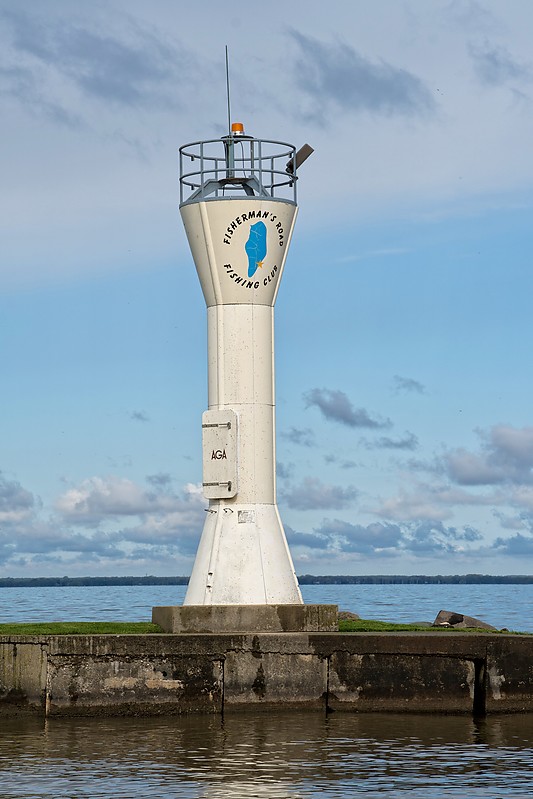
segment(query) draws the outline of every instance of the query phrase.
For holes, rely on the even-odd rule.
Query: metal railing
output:
[[[274,199],[297,203],[297,177],[295,173],[296,154],[294,146],[283,142],[257,139],[242,135],[229,135],[219,139],[194,142],[180,147],[180,205],[207,199],[219,199],[237,197],[255,197],[259,199]]]

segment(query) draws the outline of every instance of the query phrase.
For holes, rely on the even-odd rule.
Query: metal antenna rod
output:
[[[228,134],[231,134],[231,121],[230,98],[230,91],[229,68],[228,47],[226,44],[225,49],[226,77],[227,99],[228,130]]]

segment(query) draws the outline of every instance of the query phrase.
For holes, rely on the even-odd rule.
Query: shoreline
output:
[[[437,584],[450,585],[516,585],[533,584],[533,575],[502,575],[469,574],[465,575],[361,575],[301,575],[297,578],[300,585],[431,585]],[[155,586],[159,585],[186,586],[189,580],[189,576],[161,576],[148,575],[141,577],[131,576],[93,577],[89,576],[79,577],[0,577],[0,588],[104,586]]]

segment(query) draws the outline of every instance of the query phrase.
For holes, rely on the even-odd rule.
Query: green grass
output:
[[[101,622],[50,622],[48,623],[8,623],[0,624],[0,635],[89,635],[112,634],[138,634],[160,633],[163,631],[156,625],[144,622],[138,623]],[[425,631],[429,628],[412,624],[396,624],[373,620],[341,621],[339,625],[340,632],[384,632],[407,631],[412,632]]]
[[[361,619],[357,620],[339,620],[339,632],[386,632],[407,631],[412,632],[425,631],[430,628],[413,624],[406,624],[392,623],[374,620],[368,620]]]
[[[128,622],[48,622],[46,623],[6,623],[0,624],[0,635],[85,635],[118,634],[125,635],[134,634],[139,635],[162,632],[161,628],[157,625],[147,622],[132,623]]]
[[[339,632],[430,632],[463,633],[486,633],[499,634],[500,630],[488,630],[480,628],[466,628],[458,629],[442,627],[427,627],[422,625],[412,624],[399,624],[373,620],[339,620]]]
[[[45,636],[54,635],[134,635],[159,634],[163,632],[159,626],[148,622],[50,622],[46,623],[6,623],[0,624],[0,636],[28,635],[26,636],[41,635]],[[434,632],[457,633],[465,632],[470,633],[498,633],[501,631],[493,631],[476,628],[455,629],[451,628],[430,627],[414,624],[398,624],[373,620],[362,620],[339,620],[339,631],[352,633],[363,632]],[[516,634],[527,635],[527,633],[513,633]]]

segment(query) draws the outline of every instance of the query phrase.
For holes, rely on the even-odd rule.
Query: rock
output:
[[[338,620],[351,620],[353,621],[360,620],[361,617],[357,614],[350,611],[342,610],[338,612]]]
[[[497,628],[476,618],[461,614],[444,610],[440,610],[432,625],[435,627],[451,627],[459,629],[462,628],[477,628],[491,630],[496,630]]]

